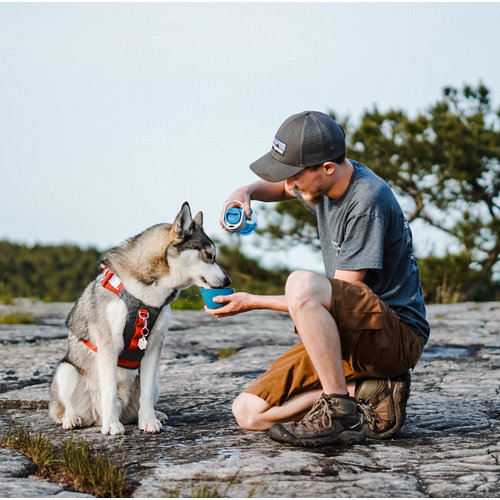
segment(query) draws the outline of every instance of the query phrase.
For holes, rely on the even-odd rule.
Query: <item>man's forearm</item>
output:
[[[277,201],[281,201],[291,198],[285,190],[284,182],[270,182],[263,180],[259,180],[247,186],[248,192],[252,200],[268,202]]]
[[[285,295],[251,295],[252,309],[264,309],[288,312],[287,300]]]

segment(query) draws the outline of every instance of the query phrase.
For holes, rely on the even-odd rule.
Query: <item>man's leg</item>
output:
[[[308,355],[317,373],[323,391],[310,411],[299,421],[272,425],[268,432],[270,437],[278,442],[300,446],[319,446],[335,444],[348,444],[362,442],[366,437],[355,400],[349,396],[343,366],[339,331],[335,320],[330,312],[332,289],[330,281],[320,275],[306,271],[296,271],[288,278],[285,289],[290,314],[295,324]]]
[[[417,363],[423,348],[424,340],[416,335],[409,326],[402,322],[393,310],[376,296],[367,286],[360,283],[349,283],[332,280],[332,310],[341,331],[346,331],[351,333],[340,337],[344,356],[344,370],[347,380],[355,380],[355,397],[364,417],[364,429],[369,438],[384,439],[392,436],[398,432],[404,423],[406,415],[406,406],[410,393],[411,378],[409,372]],[[356,356],[349,362],[345,354],[356,352]],[[360,328],[360,334],[351,334]]]
[[[289,276],[285,289],[289,311],[308,354],[317,372],[323,391],[327,395],[334,394],[343,395],[347,394],[347,386],[343,368],[340,338],[338,327],[330,311],[332,296],[332,287],[330,281],[321,275],[307,271],[296,271]]]
[[[321,395],[322,390],[314,390],[301,393],[294,396],[281,405],[272,406],[261,398],[253,394],[245,392],[241,393],[233,402],[232,410],[238,424],[245,430],[262,431],[269,429],[275,423],[292,421],[301,417],[312,407],[314,403]]]
[[[349,382],[347,386],[350,397],[356,395],[364,405],[369,405],[376,416],[384,417],[385,399],[377,388],[376,393],[371,387],[365,387],[371,377],[376,377],[393,390],[386,396],[394,400],[401,399],[399,407],[404,408],[407,397],[398,388],[407,386],[398,383],[393,388],[393,381],[385,378],[406,372],[414,366],[420,355],[422,344],[406,325],[402,324],[392,310],[379,300],[370,289],[361,283],[350,283],[329,279],[330,289],[321,284],[322,277],[317,283],[312,273],[295,272],[287,283],[287,294],[290,310],[297,295],[305,294],[318,297],[321,305],[332,316],[336,331],[340,330],[341,346],[343,357],[343,371]],[[304,344],[300,342],[271,364],[268,370],[246,389],[235,401],[233,409],[238,422],[245,429],[264,430],[274,423],[297,420],[312,404],[321,387],[315,368],[304,348]],[[388,421],[388,435],[375,420],[374,428],[379,437],[387,437],[397,431],[398,427]],[[313,315],[312,321],[322,316],[320,308]],[[323,318],[328,325],[328,318]],[[342,332],[349,333],[342,337]]]

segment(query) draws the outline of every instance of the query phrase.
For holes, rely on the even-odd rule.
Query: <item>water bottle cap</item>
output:
[[[229,224],[237,224],[239,223],[242,216],[242,209],[237,207],[233,207],[226,210],[225,217]]]
[[[244,226],[246,219],[244,211],[244,206],[240,201],[236,200],[231,201],[227,202],[224,208],[224,213],[223,224],[226,229],[232,232],[238,231]],[[242,207],[232,207],[228,209],[228,205],[233,204],[234,202]]]

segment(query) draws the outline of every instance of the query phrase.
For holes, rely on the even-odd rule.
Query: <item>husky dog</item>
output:
[[[224,288],[231,281],[215,260],[215,245],[202,229],[203,217],[201,211],[192,219],[189,203],[185,202],[173,224],[157,224],[106,253],[101,262],[104,272],[88,285],[68,316],[67,325],[69,330],[67,354],[57,367],[51,386],[50,416],[66,429],[100,424],[102,434],[123,434],[125,424],[137,422],[142,431],[158,433],[167,417],[153,408],[159,393],[157,371],[164,334],[168,329],[170,317],[170,304],[178,295],[180,290],[195,285],[207,288]],[[137,367],[140,362],[140,373]]]

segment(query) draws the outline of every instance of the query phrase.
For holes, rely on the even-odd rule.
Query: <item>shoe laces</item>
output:
[[[374,424],[376,419],[374,414],[370,406],[367,405],[360,402],[358,402],[357,405],[358,410],[361,414],[363,419],[370,425]]]
[[[324,427],[331,427],[338,411],[334,407],[338,406],[339,402],[336,400],[328,400],[323,394],[316,402],[302,420],[302,424],[313,424],[313,422],[319,420]]]
[[[311,409],[305,416],[302,422],[303,424],[312,423],[316,420],[320,419],[323,426],[326,427],[330,427],[332,424],[332,410],[327,400],[322,395],[316,402]]]

